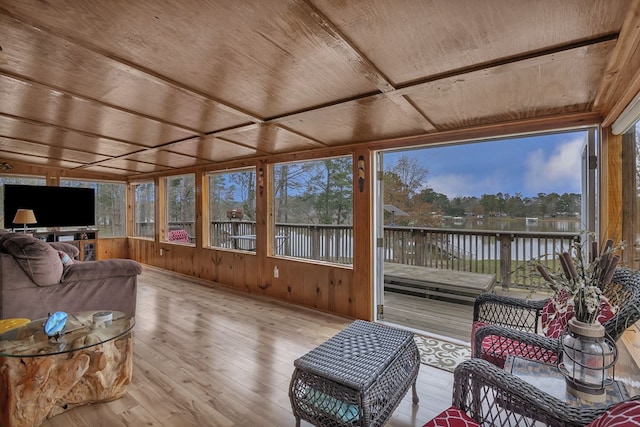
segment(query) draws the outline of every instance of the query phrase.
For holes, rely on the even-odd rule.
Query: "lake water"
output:
[[[441,227],[455,229],[480,230],[515,231],[542,232],[580,232],[583,228],[579,218],[541,218],[535,219],[515,218],[489,217],[485,218],[469,217],[457,217],[444,220]]]

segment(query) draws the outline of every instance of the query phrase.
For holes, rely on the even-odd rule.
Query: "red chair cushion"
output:
[[[612,407],[603,414],[587,425],[587,427],[605,427],[640,426],[640,401],[625,401],[627,402],[622,402]]]
[[[461,410],[453,406],[452,406],[447,409],[425,424],[423,427],[475,427],[480,425]]]
[[[503,369],[508,356],[516,356],[532,360],[537,360],[544,363],[553,364],[557,363],[557,356],[555,352],[507,338],[493,335],[484,338],[482,345],[482,353],[481,358]]]
[[[472,357],[480,357],[503,369],[508,355],[523,357],[529,359],[538,360],[545,363],[556,363],[557,359],[557,355],[553,352],[496,335],[491,335],[487,336],[483,339],[481,353],[480,355],[475,355],[475,344],[474,346],[476,330],[481,327],[487,325],[487,323],[479,322],[474,322],[472,326],[471,340],[472,344]]]

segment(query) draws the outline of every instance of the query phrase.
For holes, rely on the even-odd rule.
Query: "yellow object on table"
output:
[[[22,318],[14,318],[10,319],[0,319],[0,334],[4,333],[10,330],[30,323],[30,319]]]

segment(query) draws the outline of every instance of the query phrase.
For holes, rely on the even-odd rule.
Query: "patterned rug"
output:
[[[470,358],[471,354],[470,347],[449,342],[430,337],[415,335],[414,338],[420,352],[421,362],[430,366],[452,372],[459,363]]]

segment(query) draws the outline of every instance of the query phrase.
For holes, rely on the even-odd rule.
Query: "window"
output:
[[[95,191],[95,211],[96,227],[98,228],[100,237],[116,237],[125,236],[126,215],[125,214],[125,183],[100,182],[71,180],[60,180],[60,186],[69,187],[74,187],[93,188]]]
[[[193,243],[195,238],[195,174],[175,176],[166,179],[167,223],[167,234],[165,237],[167,241],[179,243]]]
[[[42,186],[45,185],[45,179],[43,178],[30,177],[8,176],[0,176],[0,200],[4,200],[4,184],[31,185],[38,185]],[[4,209],[0,209],[0,218],[4,227],[11,224],[11,219],[9,219],[9,224],[5,224],[4,217]]]
[[[353,203],[353,177],[352,166],[353,162],[351,156],[275,165],[273,170],[274,182],[273,200],[274,204],[275,232],[273,247],[275,255],[283,255],[301,258],[345,264],[351,264],[353,255],[353,229],[352,225]]]
[[[242,170],[230,171],[219,173],[211,173],[208,178],[209,204],[209,224],[210,246],[215,247],[245,250],[255,250],[255,189],[256,181],[254,168]]]
[[[155,235],[155,186],[153,182],[143,182],[139,183],[133,184],[134,190],[134,204],[135,220],[133,234],[133,236],[153,239]]]

